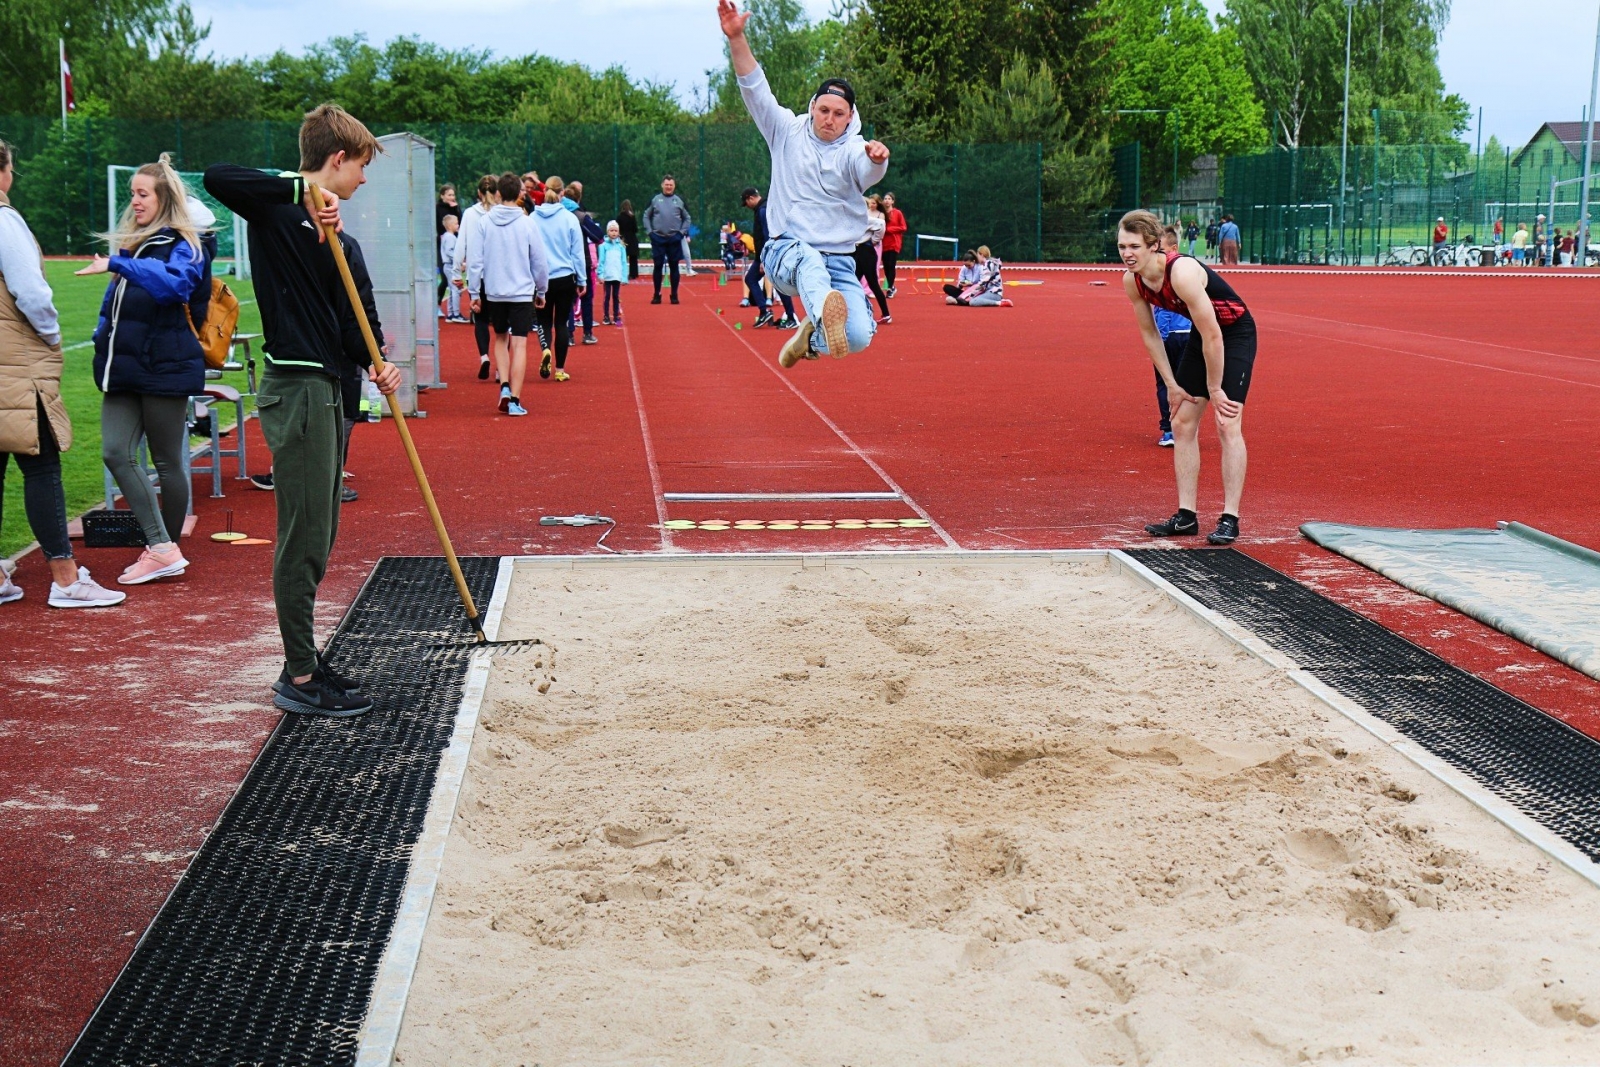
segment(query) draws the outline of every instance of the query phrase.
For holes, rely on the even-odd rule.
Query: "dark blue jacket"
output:
[[[131,253],[119,252],[111,258],[110,269],[115,275],[106,292],[93,340],[95,384],[104,392],[131,392],[163,396],[192,396],[204,392],[204,355],[189,322],[191,302],[202,319],[209,299],[210,256],[204,251],[197,255],[188,243],[173,231],[165,228]]]

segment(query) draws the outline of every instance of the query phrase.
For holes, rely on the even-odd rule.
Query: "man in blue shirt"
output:
[[[1238,265],[1240,248],[1241,234],[1240,229],[1231,215],[1223,215],[1222,224],[1219,229],[1220,255],[1220,262],[1225,265]]]

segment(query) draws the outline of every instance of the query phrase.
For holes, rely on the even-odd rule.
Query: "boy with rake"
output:
[[[863,140],[852,87],[843,79],[827,78],[812,97],[806,116],[797,115],[777,102],[750,47],[744,29],[751,14],[739,11],[733,0],[718,0],[718,14],[745,105],[770,148],[772,176],[767,199],[770,236],[761,253],[762,264],[778,293],[802,298],[808,315],[780,352],[779,365],[789,369],[802,358],[815,359],[824,351],[836,358],[867,348],[876,332],[876,323],[856,274],[854,252],[869,228],[864,192],[884,179],[890,152],[881,142]]]
[[[371,710],[372,701],[322,661],[315,644],[314,602],[336,534],[341,500],[344,432],[340,387],[341,365],[352,357],[371,371],[365,346],[350,343],[364,309],[351,307],[322,227],[340,228],[338,201],[350,198],[365,180],[365,168],[381,147],[363,124],[335,105],[322,105],[307,114],[300,130],[301,170],[275,175],[226,163],[209,167],[203,183],[211,194],[248,222],[251,264],[263,323],[265,360],[257,402],[262,431],[273,454],[277,528],[273,574],[274,596],[286,657],[285,668],[274,686],[274,705],[289,712],[346,718]],[[402,382],[398,367],[387,364],[373,379],[382,393],[393,394]],[[322,190],[320,202],[310,194],[313,182]]]

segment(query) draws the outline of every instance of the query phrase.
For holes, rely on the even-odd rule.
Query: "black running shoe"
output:
[[[673,305],[677,305],[680,303],[679,298],[676,294],[672,294],[670,298],[670,303]]]
[[[1230,545],[1236,541],[1240,534],[1240,522],[1238,517],[1230,514],[1223,514],[1219,519],[1215,531],[1207,535],[1207,542],[1212,545]]]
[[[490,376],[491,366],[491,361],[485,358],[480,361],[480,365],[478,371],[478,380],[488,380]]]
[[[337,718],[350,718],[365,714],[373,709],[372,701],[355,688],[345,689],[332,682],[319,665],[306,683],[295,684],[286,669],[272,688],[274,692],[273,705],[291,713]]]
[[[259,489],[267,491],[274,491],[275,486],[273,473],[269,472],[262,475],[257,475],[251,476],[250,480],[253,486]]]
[[[662,301],[661,295],[659,292],[654,294],[650,302],[653,305],[659,305]]]
[[[772,325],[776,321],[770,311],[762,310],[753,324],[752,328],[761,328]]]
[[[318,670],[324,679],[340,690],[348,692],[354,691],[359,692],[359,683],[336,670],[321,651],[315,653],[318,664]]]
[[[1147,533],[1154,537],[1191,536],[1197,535],[1199,531],[1199,526],[1197,518],[1193,516],[1185,517],[1182,512],[1177,512],[1164,522],[1146,525],[1145,529]]]

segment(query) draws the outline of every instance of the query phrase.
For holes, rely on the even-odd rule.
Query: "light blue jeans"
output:
[[[814,318],[819,314],[826,295],[831,290],[841,293],[847,302],[848,314],[846,329],[849,353],[860,352],[869,346],[876,331],[876,324],[856,270],[854,256],[850,253],[830,254],[821,252],[794,238],[779,236],[768,241],[762,252],[763,268],[779,293],[802,298],[808,315]],[[819,323],[809,343],[814,352],[827,352],[826,339]]]

